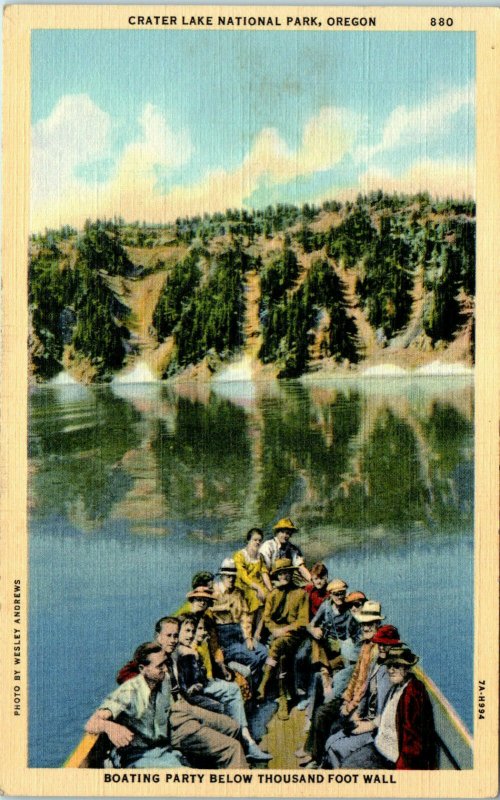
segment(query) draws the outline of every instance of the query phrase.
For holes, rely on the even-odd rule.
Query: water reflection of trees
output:
[[[451,525],[461,517],[472,516],[473,512],[474,480],[474,467],[472,455],[473,439],[473,424],[450,403],[434,401],[431,406],[430,412],[421,422],[430,449],[429,468],[433,489],[433,518]]]
[[[331,540],[332,549],[359,544],[366,532],[383,533],[386,541],[397,541],[412,531],[463,530],[472,526],[473,458],[472,388],[456,398],[445,394],[417,397],[403,394],[382,396],[355,388],[312,390],[299,382],[287,382],[272,391],[263,392],[246,408],[214,394],[191,398],[163,388],[148,401],[118,398],[110,390],[92,391],[81,401],[59,405],[59,396],[47,389],[32,398],[31,443],[33,468],[32,489],[37,513],[66,515],[81,528],[103,525],[108,518],[123,519],[141,526],[154,518],[158,533],[177,522],[209,535],[235,542],[251,524],[269,528],[278,517],[291,514],[300,524],[299,540],[305,547],[317,540],[318,552]]]
[[[267,525],[282,513],[288,513],[292,504],[301,507],[304,522],[309,523],[322,516],[322,510],[327,502],[335,496],[341,477],[347,466],[349,455],[349,442],[357,432],[360,422],[360,399],[357,393],[345,395],[338,392],[329,402],[319,406],[312,402],[309,391],[299,383],[288,386],[280,397],[262,405],[262,463],[257,505],[259,518]]]
[[[228,401],[211,395],[206,404],[181,397],[176,398],[175,430],[170,429],[164,421],[158,420],[152,440],[152,448],[156,456],[159,479],[165,498],[169,514],[175,518],[222,518],[236,514],[244,505],[252,470],[250,440],[245,412]]]
[[[140,415],[130,404],[116,397],[108,390],[94,391],[74,399],[70,393],[63,394],[60,389],[45,388],[31,397],[30,437],[29,446],[32,462],[31,494],[36,512],[42,515],[65,515],[72,519],[78,527],[85,529],[99,526],[108,518],[113,507],[124,496],[130,485],[130,478],[120,465],[120,460],[126,452],[140,442]]]
[[[332,512],[335,520],[356,527],[387,526],[400,528],[427,519],[430,497],[430,490],[424,477],[426,470],[422,461],[416,437],[410,425],[396,415],[388,406],[379,410],[370,434],[362,444],[358,455],[360,462],[359,483],[355,492],[347,494],[340,492]]]

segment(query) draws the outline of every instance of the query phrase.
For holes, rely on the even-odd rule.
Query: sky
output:
[[[237,208],[262,208],[271,203],[319,203],[331,199],[343,199],[376,189],[409,192],[427,191],[436,196],[470,197],[475,194],[475,42],[473,33],[433,32],[178,30],[37,30],[32,32],[32,179],[31,230],[36,231],[68,224],[81,227],[86,218],[122,216],[126,221],[169,222],[178,217]]]

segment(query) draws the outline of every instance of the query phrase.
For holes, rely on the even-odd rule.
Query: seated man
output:
[[[311,575],[305,564],[301,551],[298,547],[290,542],[291,535],[298,530],[290,518],[282,518],[273,528],[275,535],[273,539],[267,540],[260,546],[260,552],[263,557],[267,567],[270,572],[275,566],[277,559],[289,558],[293,565],[304,579],[309,582],[311,581]]]
[[[344,761],[345,768],[356,766],[373,769],[380,768],[402,770],[437,770],[436,732],[434,725],[432,706],[425,685],[412,674],[411,667],[417,663],[418,658],[408,647],[401,645],[390,649],[386,661],[386,665],[391,685],[380,718],[377,722],[377,731],[372,743],[366,745]]]
[[[386,661],[387,655],[393,646],[401,644],[398,631],[393,625],[383,625],[377,631],[371,642],[377,645],[378,657],[372,664],[369,671],[365,693],[357,709],[344,724],[343,729],[334,734],[327,740],[325,762],[327,766],[336,769],[341,768],[348,757],[352,767],[354,754],[367,744],[372,743],[387,695],[391,687]]]
[[[248,765],[239,740],[241,730],[237,722],[224,714],[215,713],[192,704],[182,694],[177,670],[176,651],[179,639],[179,620],[173,617],[163,617],[155,626],[156,637],[155,642],[147,643],[155,648],[160,647],[165,656],[166,675],[161,686],[161,694],[167,698],[169,740],[172,746],[180,750],[188,758],[190,766],[218,768],[243,768]],[[140,665],[137,650],[133,658],[119,674],[118,680],[122,681],[121,689],[128,691],[128,687],[135,679],[132,673],[137,670],[136,678],[140,675]]]
[[[293,587],[293,575],[296,569],[288,557],[277,560],[270,577],[275,581],[275,586],[266,599],[263,615],[263,621],[269,632],[271,637],[268,656],[265,663],[264,672],[258,691],[257,699],[262,702],[267,696],[269,682],[276,672],[276,667],[280,667],[280,660],[283,656],[293,672],[293,657],[306,636],[306,629],[309,619],[309,599],[307,593],[302,589]]]
[[[179,635],[179,651],[177,663],[179,682],[182,693],[191,703],[206,708],[215,703],[218,707],[211,709],[226,714],[240,724],[241,738],[249,761],[269,761],[273,756],[260,749],[252,736],[249,729],[243,698],[239,686],[235,683],[219,679],[208,679],[203,663],[195,645],[196,625],[196,618],[192,615],[185,615],[179,619],[181,624]]]
[[[113,744],[112,759],[114,766],[141,768],[160,767],[180,767],[186,764],[181,753],[173,748],[167,734],[167,722],[172,699],[166,694],[162,693],[161,688],[167,672],[167,656],[159,644],[152,642],[141,644],[135,651],[134,660],[138,670],[138,674],[124,682],[105,699],[87,722],[85,729],[88,733],[97,734],[105,733]]]
[[[343,718],[349,717],[357,708],[365,692],[370,667],[377,655],[377,647],[372,640],[385,617],[381,615],[381,604],[375,601],[367,600],[362,607],[352,614],[361,627],[361,645],[356,665],[348,667],[351,671],[349,682],[341,695],[335,692],[335,683],[338,673],[334,678],[332,699],[320,706],[312,718],[311,725],[304,748],[305,754],[299,763],[303,766],[308,763],[312,763],[317,766],[322,763],[326,741],[330,734],[343,727]]]
[[[347,588],[347,583],[341,579],[336,578],[327,585],[328,597],[321,605],[308,627],[308,631],[314,641],[312,651],[312,663],[324,665],[329,670],[341,654],[342,643],[349,639],[353,641],[357,638],[359,626],[351,613],[350,607],[345,603]]]
[[[226,558],[222,563],[219,573],[222,580],[216,586],[214,592],[214,603],[208,611],[206,616],[214,622],[218,641],[223,653],[226,666],[232,661],[248,666],[251,672],[253,688],[257,686],[261,678],[262,668],[267,656],[267,649],[252,636],[252,620],[247,603],[242,591],[235,586],[237,571],[234,559]]]
[[[311,583],[306,584],[304,588],[309,597],[309,615],[310,619],[314,618],[320,607],[328,597],[328,592],[327,588],[328,580],[328,571],[326,566],[321,562],[316,562],[310,570],[311,576]],[[311,638],[306,638],[297,652],[295,666],[297,694],[305,695],[306,699],[302,701],[302,707],[304,707],[311,690],[311,684],[314,674],[310,672],[309,667],[311,662],[312,644]]]

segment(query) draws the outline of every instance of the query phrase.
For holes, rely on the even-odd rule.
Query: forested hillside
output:
[[[181,219],[166,225],[129,224],[121,220],[87,222],[81,233],[67,227],[31,237],[29,260],[30,349],[32,375],[37,380],[49,379],[64,369],[84,382],[106,380],[144,361],[158,378],[179,375],[208,377],[244,355],[262,373],[292,378],[316,369],[354,369],[383,362],[412,366],[439,355],[470,364],[473,358],[475,267],[475,206],[473,201],[437,201],[424,194],[412,197],[384,194],[380,191],[352,202],[325,202],[321,207],[278,204],[261,211],[232,210],[219,214]]]

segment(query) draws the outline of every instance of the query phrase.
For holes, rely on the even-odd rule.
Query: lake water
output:
[[[32,767],[60,766],[81,737],[85,720],[113,686],[116,669],[127,660],[138,643],[151,638],[155,619],[176,609],[184,599],[193,573],[204,568],[215,571],[223,558],[241,547],[247,530],[256,524],[270,533],[273,522],[286,514],[301,527],[295,538],[309,563],[324,559],[332,577],[341,577],[372,599],[381,600],[386,621],[397,625],[403,638],[421,658],[421,665],[447,696],[468,727],[472,728],[473,598],[473,385],[470,378],[454,378],[384,379],[248,384],[232,383],[174,388],[165,384],[111,385],[104,387],[46,386],[33,390],[30,397],[30,703],[29,762]]]

